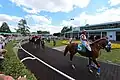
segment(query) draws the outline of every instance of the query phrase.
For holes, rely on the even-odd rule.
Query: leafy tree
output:
[[[61,33],[60,32],[58,33],[54,33],[53,36],[56,36],[60,37]]]
[[[88,24],[84,25],[87,27],[90,25]]]
[[[48,31],[42,31],[42,34],[50,34],[50,32]]]
[[[72,31],[72,26],[70,26],[69,31]]]
[[[40,30],[36,32],[39,34],[42,34],[42,31]]]
[[[68,28],[67,26],[64,26],[62,30],[61,29],[61,33],[65,33]]]
[[[65,32],[72,31],[72,26],[70,26],[70,29],[68,26],[64,26],[62,30],[61,31],[62,36]]]
[[[36,32],[39,34],[50,34],[50,32],[48,31],[42,31],[40,30]]]
[[[0,28],[0,32],[12,33],[11,32],[11,31],[7,23],[5,22],[3,22],[1,27]]]
[[[36,34],[36,32],[32,32],[32,34]]]
[[[18,22],[18,29],[16,29],[16,32],[18,32],[24,35],[26,35],[30,33],[29,29],[30,29],[27,25],[27,24],[26,20],[22,19]]]

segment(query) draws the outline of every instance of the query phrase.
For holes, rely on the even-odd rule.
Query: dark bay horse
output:
[[[42,49],[45,49],[45,39],[43,37],[41,40],[41,45]]]
[[[89,58],[89,61],[88,68],[90,72],[93,72],[91,68],[92,68],[92,61],[95,65],[96,63],[97,68],[97,72],[96,75],[99,76],[100,74],[100,65],[96,60],[99,56],[100,54],[99,53],[101,49],[105,49],[106,44],[107,46],[108,41],[106,37],[105,38],[99,39],[90,44],[92,51],[91,56],[89,56],[89,51],[85,50],[87,51],[85,52],[78,51],[77,46],[78,48],[78,43],[72,43],[67,45],[64,52],[64,57],[66,55],[69,50],[70,56],[70,61],[72,62],[73,57],[77,52],[81,55]],[[73,63],[72,66],[74,66]]]
[[[35,37],[31,37],[33,38],[29,38],[29,42],[33,44],[35,43]]]
[[[41,38],[37,38],[34,43],[36,47],[40,48],[40,46]]]

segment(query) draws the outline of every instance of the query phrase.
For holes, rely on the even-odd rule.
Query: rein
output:
[[[95,40],[93,44],[96,45],[96,49],[98,49],[100,50],[99,53],[101,56],[101,50],[99,49],[104,49],[105,48],[101,45],[102,44],[98,42],[101,40],[96,40],[96,42]],[[98,47],[99,48],[97,48],[97,47]]]
[[[100,49],[104,49],[103,48],[101,45],[97,44],[98,47],[100,47]]]

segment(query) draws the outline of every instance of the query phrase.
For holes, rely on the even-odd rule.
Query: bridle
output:
[[[102,49],[106,48],[102,46],[103,45],[99,43],[96,45]]]
[[[104,49],[104,47],[99,44],[96,45],[102,49]]]

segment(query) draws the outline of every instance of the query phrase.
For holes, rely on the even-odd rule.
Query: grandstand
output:
[[[66,32],[65,35],[67,37],[79,37],[80,33],[81,30],[85,29],[88,33],[87,34],[88,36],[93,35],[97,35],[101,37],[107,36],[107,38],[108,36],[110,40],[116,41],[120,41],[120,21],[115,21],[117,22],[111,22],[99,24],[91,25],[87,25],[87,27],[85,26],[81,26],[75,27],[71,30],[73,31]]]

